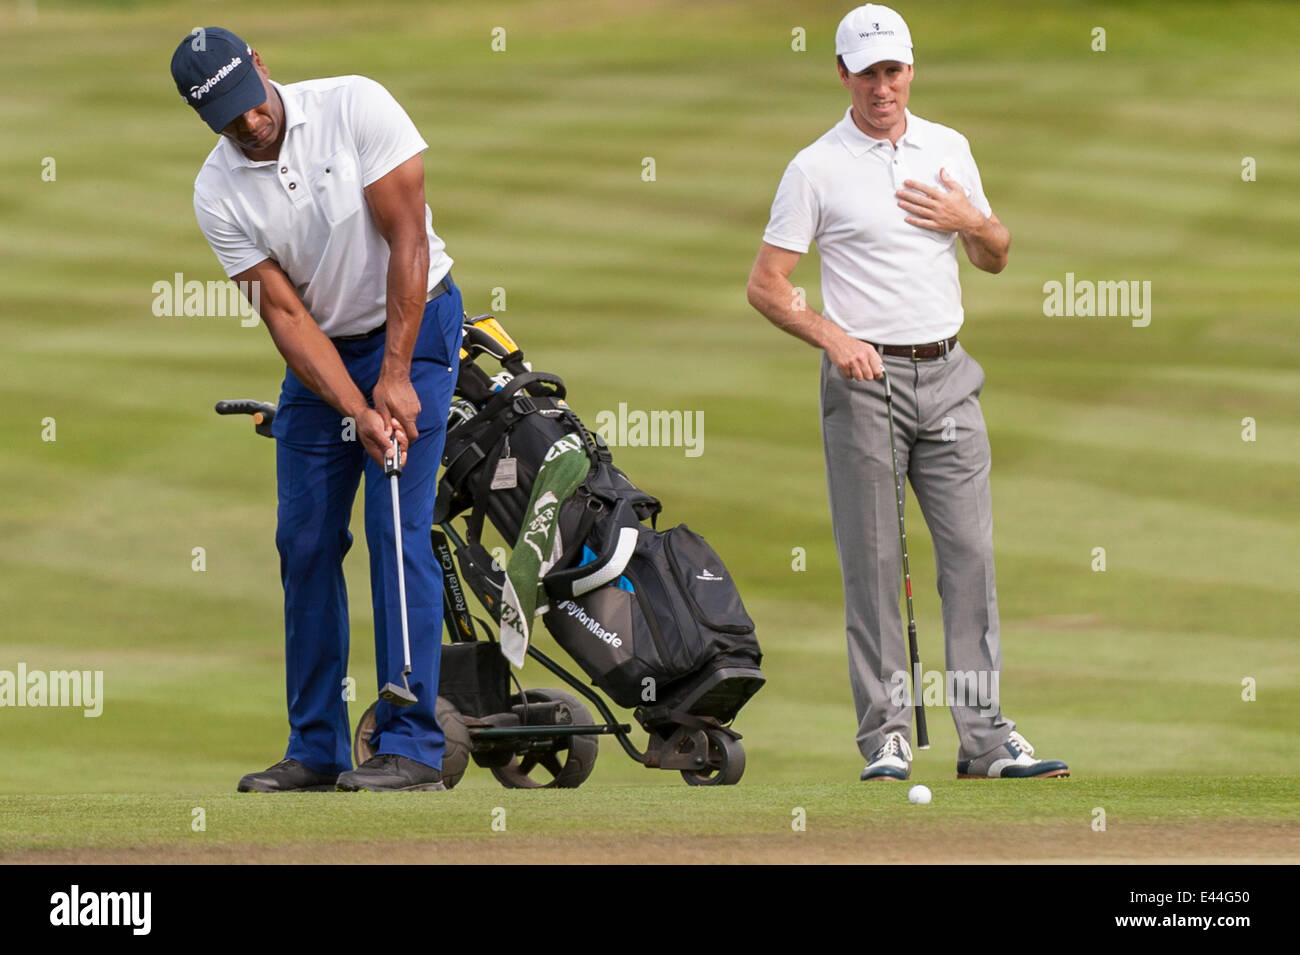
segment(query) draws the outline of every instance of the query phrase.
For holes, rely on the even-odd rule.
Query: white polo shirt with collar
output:
[[[285,134],[277,161],[252,161],[223,136],[207,158],[195,182],[194,209],[200,227],[228,276],[234,276],[269,257],[285,271],[310,314],[328,337],[366,333],[385,322],[389,247],[370,216],[363,189],[428,147],[405,111],[381,84],[362,76],[344,76],[282,85],[271,82],[284,103]],[[430,258],[428,288],[433,289],[453,265],[432,225],[432,214],[426,204],[425,219]]]
[[[887,139],[870,138],[854,124],[850,109],[836,126],[794,157],[780,182],[763,239],[768,244],[805,254],[815,240],[821,259],[823,314],[857,339],[883,344],[910,345],[945,340],[956,334],[963,321],[955,233],[940,233],[909,224],[895,194],[906,178],[944,188],[939,176],[940,167],[961,185],[974,206],[986,216],[992,214],[967,139],[956,131],[905,112],[907,126],[896,147]]]

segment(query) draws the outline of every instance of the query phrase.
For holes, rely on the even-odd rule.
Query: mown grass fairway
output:
[[[1181,776],[1152,778],[1120,777],[1015,787],[953,781],[934,782],[935,801],[926,807],[908,804],[905,785],[862,786],[851,782],[743,785],[731,788],[681,790],[593,784],[579,790],[510,791],[473,787],[444,794],[302,794],[256,798],[233,793],[12,797],[4,802],[0,857],[9,861],[104,862],[565,862],[665,863],[700,862],[968,863],[978,861],[1267,863],[1293,860],[1300,851],[1300,816],[1293,787],[1273,777],[1248,777],[1228,784]],[[1105,831],[1091,828],[1096,807],[1106,808]],[[195,809],[202,809],[203,831],[194,830]]]
[[[0,387],[0,669],[103,669],[106,701],[98,719],[74,710],[0,708],[0,860],[372,861],[399,850],[408,861],[707,861],[1298,860],[1300,479],[1300,348],[1295,335],[1300,227],[1293,43],[1300,10],[1281,4],[1057,4],[900,4],[918,48],[910,109],[969,137],[991,204],[1013,234],[1010,268],[998,277],[963,268],[966,347],[988,372],[983,402],[992,444],[1005,709],[1044,756],[1068,759],[1074,777],[1040,783],[958,783],[953,725],[941,707],[929,711],[934,748],[917,755],[913,777],[935,789],[933,806],[909,807],[904,786],[861,787],[818,425],[816,353],[773,329],[745,303],[744,286],[784,164],[841,116],[848,101],[833,72],[833,29],[849,3],[490,2],[245,3],[6,3],[0,19],[0,316],[5,334]],[[213,139],[172,88],[167,59],[186,30],[217,21],[250,39],[278,81],[361,72],[389,86],[433,147],[425,156],[429,200],[471,312],[491,311],[494,288],[507,290],[502,320],[537,368],[561,374],[582,417],[627,406],[704,412],[703,454],[672,447],[617,448],[619,466],[665,503],[664,523],[690,523],[725,557],[759,626],[769,684],[740,716],[749,768],[736,790],[698,792],[605,746],[593,777],[577,792],[506,792],[477,767],[447,796],[237,798],[235,780],[280,758],[286,733],[272,444],[210,409],[219,397],[276,398],[283,367],[265,331],[231,319],[155,317],[153,283],[223,277],[192,216],[192,181]],[[1044,317],[1043,284],[1078,279],[1152,282],[1152,319]],[[909,500],[908,527],[923,661],[942,668],[942,625],[924,519]],[[375,685],[366,563],[359,507],[349,569],[358,717]],[[819,306],[815,254],[794,275]],[[190,831],[192,808],[206,808],[207,831]],[[1107,28],[1107,52],[1089,49],[1097,25]],[[506,28],[507,51],[491,51],[492,28]],[[791,831],[792,809],[803,806],[808,831]],[[807,30],[807,52],[790,49],[795,27]],[[506,809],[506,832],[490,830],[494,807]],[[547,673],[524,671],[524,683],[555,685]],[[1090,828],[1096,807],[1107,810],[1107,831]]]

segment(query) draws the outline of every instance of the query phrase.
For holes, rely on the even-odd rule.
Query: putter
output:
[[[898,468],[895,440],[895,430],[892,409],[892,391],[888,376],[884,369],[882,356],[882,377],[884,381],[885,395],[889,425],[891,456],[896,494],[902,563],[908,618],[908,640],[912,679],[913,707],[915,718],[918,749],[929,749],[929,741],[923,702],[919,705],[915,700],[922,672],[917,640],[904,516],[905,510],[903,488]]]
[[[385,474],[390,480],[394,524],[404,658],[404,664],[401,676],[401,686],[391,682],[385,684],[379,694],[380,698],[396,706],[405,707],[417,703],[418,699],[410,689],[408,679],[412,671],[410,656],[409,634],[404,573],[404,562],[401,527],[398,479],[401,473],[400,447],[395,432],[392,436],[392,447],[384,457]]]

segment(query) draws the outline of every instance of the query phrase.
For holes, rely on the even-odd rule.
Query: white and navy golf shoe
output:
[[[908,780],[910,773],[910,765],[913,755],[908,743],[901,733],[896,732],[889,734],[882,746],[872,753],[861,775],[861,780]]]
[[[1033,758],[1034,748],[1021,734],[1013,731],[1006,742],[985,755],[973,760],[957,761],[957,778],[1048,778],[1069,776],[1068,764],[1059,760],[1039,760]]]

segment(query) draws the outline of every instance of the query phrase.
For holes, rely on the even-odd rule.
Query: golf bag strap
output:
[[[444,462],[445,468],[444,481],[454,489],[459,487],[463,482],[465,478],[486,456],[477,441],[466,439],[449,452]]]
[[[453,488],[461,480],[481,462],[482,466],[477,485],[472,496],[474,503],[468,522],[468,529],[472,539],[480,540],[486,513],[486,503],[491,492],[491,481],[504,449],[507,435],[525,416],[539,411],[538,406],[525,395],[517,397],[510,407],[500,412],[474,443],[475,456],[469,457],[462,453],[457,458],[473,461],[466,467],[453,472],[448,465],[447,478],[453,482]],[[599,452],[580,420],[569,408],[559,408],[561,416],[581,438],[589,460],[594,467]],[[491,449],[485,454],[482,450],[483,445]]]
[[[550,385],[552,389],[551,397],[563,399],[567,393],[562,379],[555,375],[543,372],[527,372],[515,376],[502,387],[500,391],[495,392],[492,397],[484,406],[479,415],[490,418],[499,413],[508,405],[512,403],[521,390],[527,389],[527,394],[538,395],[537,385]]]
[[[458,488],[463,482],[468,474],[487,458],[491,458],[489,464],[494,468],[502,444],[501,438],[525,416],[539,409],[527,396],[520,396],[518,400],[497,405],[495,397],[476,418],[461,427],[468,429],[455,448],[445,455],[446,478],[453,487]],[[485,453],[484,448],[493,449]]]
[[[492,395],[459,442],[444,455],[445,479],[452,488],[460,488],[468,474],[489,458],[487,470],[493,471],[499,454],[497,450],[501,436],[514,427],[520,418],[538,409],[526,394],[520,396],[519,391],[534,385],[551,385],[555,398],[562,398],[566,392],[562,380],[557,376],[539,372],[527,372],[512,379],[499,391]],[[484,448],[493,449],[494,453],[485,452]]]
[[[486,514],[486,507],[489,496],[492,492],[491,484],[497,464],[504,450],[506,438],[504,426],[499,429],[493,428],[500,431],[489,452],[484,455],[482,467],[477,479],[477,485],[471,497],[474,503],[467,521],[468,540],[475,543],[480,542]]]

